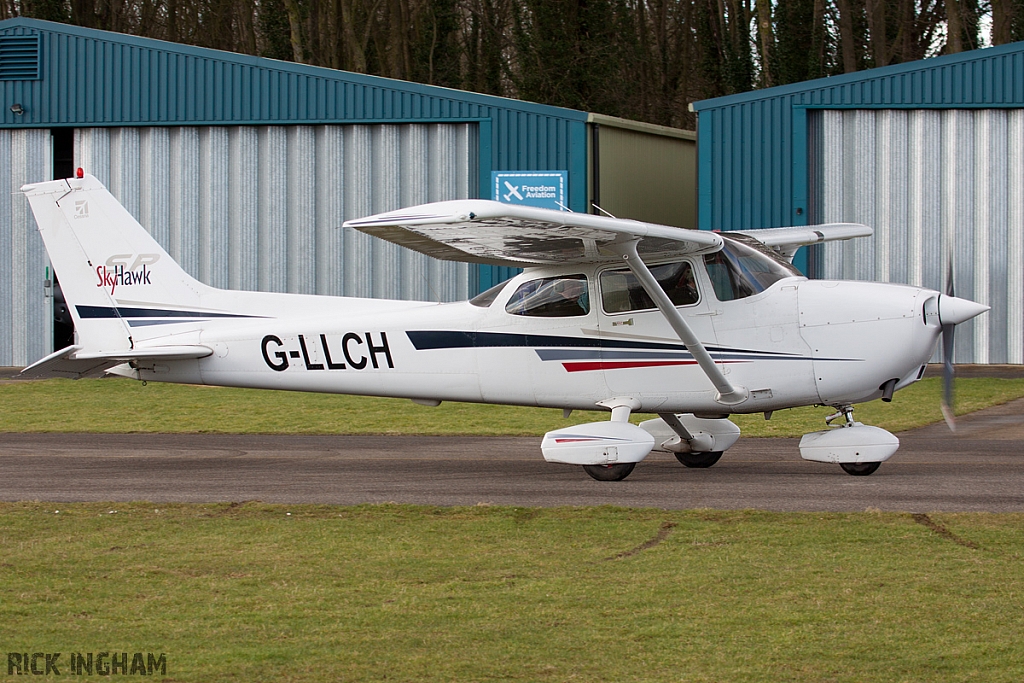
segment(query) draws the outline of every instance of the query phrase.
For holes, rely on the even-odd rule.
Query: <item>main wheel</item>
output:
[[[854,476],[867,476],[875,472],[879,467],[881,463],[879,462],[870,462],[866,463],[861,463],[857,464],[853,463],[841,463],[840,465],[843,470],[847,473]]]
[[[712,452],[686,453],[675,453],[675,456],[680,463],[689,468],[707,468],[713,466],[719,460],[723,453],[722,451],[710,451]]]
[[[603,465],[586,465],[582,467],[593,479],[600,481],[620,481],[626,478],[634,469],[636,463],[621,463],[623,464]]]

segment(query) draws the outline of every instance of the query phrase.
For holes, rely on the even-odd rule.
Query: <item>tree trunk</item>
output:
[[[850,73],[857,71],[857,63],[854,30],[853,11],[850,0],[836,0],[839,12],[839,19],[840,41],[844,73]]]
[[[771,0],[755,0],[757,17],[758,42],[760,50],[762,77],[762,87],[772,87],[774,82],[772,68],[774,36],[771,12],[772,5]]]
[[[959,0],[945,0],[946,13],[947,19],[947,34],[946,53],[959,53],[963,51],[963,45],[962,41],[963,27],[959,4]]]
[[[825,68],[825,39],[826,29],[824,24],[825,18],[825,0],[814,0],[813,7],[813,19],[811,35],[812,40],[809,73],[809,77],[816,78],[827,75]]]
[[[888,65],[886,41],[886,17],[885,10],[886,0],[866,0],[866,13],[875,68]]]
[[[1012,33],[1011,29],[1013,21],[1013,4],[1012,0],[991,0],[992,14],[992,18],[991,41],[993,45],[1002,45],[1013,41]]]
[[[257,55],[257,45],[253,11],[254,7],[250,0],[244,0],[237,4],[236,8],[238,19],[240,39],[238,47],[247,54],[252,55]]]
[[[285,0],[285,5],[289,21],[290,31],[290,39],[294,61],[298,63],[304,63],[304,50],[301,32],[301,15],[297,0]]]

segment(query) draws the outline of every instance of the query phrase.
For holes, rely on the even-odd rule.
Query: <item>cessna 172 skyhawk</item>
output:
[[[919,287],[866,282],[807,280],[788,262],[800,245],[871,235],[871,228],[850,223],[723,234],[477,200],[439,202],[350,221],[344,225],[438,258],[524,267],[519,275],[465,302],[445,304],[214,289],[188,276],[95,177],[79,172],[79,177],[24,186],[53,267],[59,276],[76,328],[76,343],[25,368],[24,376],[86,377],[112,373],[142,380],[399,397],[430,405],[450,400],[610,411],[612,419],[551,431],[540,445],[547,461],[581,465],[597,480],[621,480],[654,449],[672,452],[687,467],[709,467],[738,439],[740,429],[727,419],[732,413],[761,413],[817,403],[834,407],[846,424],[804,436],[799,448],[804,459],[836,463],[852,475],[870,474],[899,448],[895,435],[854,421],[852,405],[894,393],[920,378],[942,332],[987,310],[985,306]],[[632,412],[658,414],[637,426],[627,420]]]

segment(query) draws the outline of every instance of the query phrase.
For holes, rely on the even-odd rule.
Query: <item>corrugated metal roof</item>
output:
[[[927,59],[701,101],[693,103],[693,110],[699,112],[762,100],[789,98],[794,106],[830,108],[846,107],[855,108],[923,108],[1018,107],[1024,105],[1024,41],[1010,44]]]
[[[2,80],[5,102],[2,127],[70,125],[243,124],[427,121],[464,120],[492,118],[497,110],[585,123],[587,113],[486,95],[256,57],[32,19],[18,18],[0,22],[0,41],[38,37],[42,68],[38,80]],[[25,106],[25,114],[17,118],[7,109],[15,100]]]

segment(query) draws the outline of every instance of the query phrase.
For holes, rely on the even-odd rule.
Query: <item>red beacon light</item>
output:
[[[76,178],[80,179],[84,178],[84,172],[83,168],[79,167],[76,170]]]

